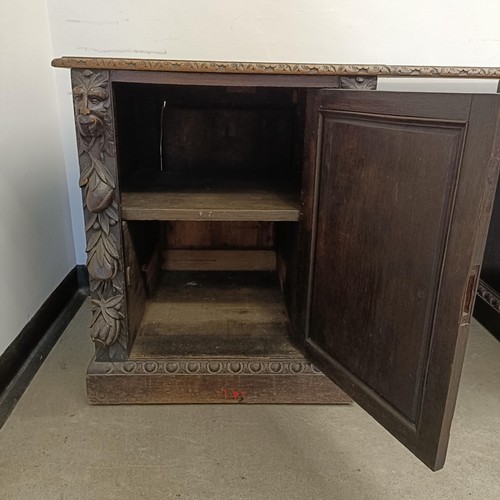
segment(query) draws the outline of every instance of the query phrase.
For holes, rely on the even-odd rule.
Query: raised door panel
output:
[[[498,106],[497,96],[440,95],[369,92],[323,91],[319,98],[315,220],[310,285],[309,317],[306,345],[311,356],[334,381],[365,408],[431,468],[438,469],[443,464],[470,314],[479,269],[497,164],[491,157]]]

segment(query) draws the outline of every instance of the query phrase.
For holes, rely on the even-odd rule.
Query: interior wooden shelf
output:
[[[303,357],[302,353],[293,344],[289,335],[289,323],[284,303],[275,272],[175,272],[164,272],[155,294],[147,303],[146,310],[130,355],[131,359],[139,359],[192,356],[197,357]]]
[[[226,221],[232,220],[251,221],[299,221],[299,204],[289,194],[261,190],[251,191],[229,192],[213,190],[213,191],[186,192],[168,191],[146,192],[123,192],[122,197],[122,217],[126,220],[203,220]]]

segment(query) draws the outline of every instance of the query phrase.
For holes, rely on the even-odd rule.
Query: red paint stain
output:
[[[232,399],[236,401],[242,401],[246,398],[247,394],[246,391],[240,390],[231,390],[227,388],[222,388],[222,392],[224,396],[224,399]]]

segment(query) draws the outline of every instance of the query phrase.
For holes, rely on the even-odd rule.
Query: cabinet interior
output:
[[[287,271],[297,264],[303,156],[305,92],[299,88],[209,87],[127,84],[115,84],[119,171],[122,192],[121,207],[124,224],[124,240],[130,344],[130,359],[141,359],[185,356],[234,357],[303,357],[296,347],[297,329],[289,319],[288,309],[293,303],[286,290],[292,290],[295,273]]]

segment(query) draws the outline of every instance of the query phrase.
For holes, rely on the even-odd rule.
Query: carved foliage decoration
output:
[[[96,344],[108,348],[110,357],[115,359],[118,352],[123,352],[126,346],[124,326],[124,302],[122,262],[120,246],[119,220],[116,185],[116,158],[108,71],[73,70],[72,75],[73,92],[80,170],[80,186],[83,192],[84,215],[87,244],[87,265],[90,279],[92,314],[91,336]]]
[[[340,75],[387,76],[406,77],[411,76],[426,77],[500,78],[500,67],[469,67],[447,66],[405,66],[383,65],[323,64],[288,63],[231,62],[148,59],[74,57],[62,57],[52,61],[53,67],[72,68],[95,68],[120,70],[184,72],[229,73],[282,74]]]
[[[377,77],[359,76],[354,76],[350,77],[340,77],[340,88],[344,89],[363,90],[376,90],[377,84]]]

